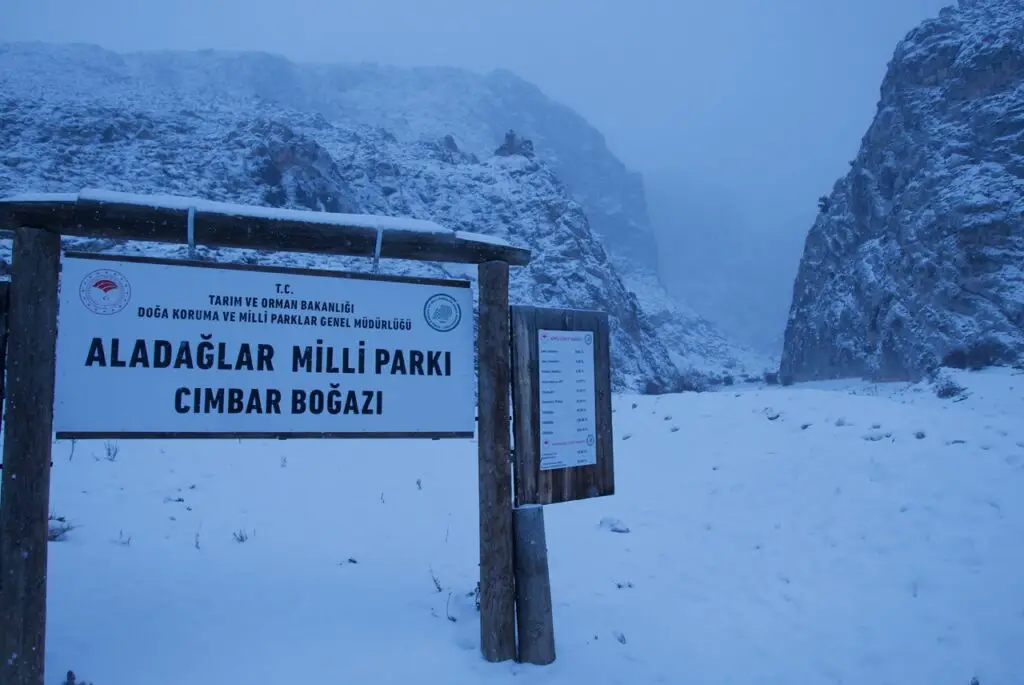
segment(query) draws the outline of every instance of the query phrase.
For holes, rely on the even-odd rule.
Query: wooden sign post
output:
[[[609,325],[607,313],[515,306],[511,308],[513,430],[515,441],[515,532],[516,593],[519,633],[519,661],[545,665],[555,660],[552,607],[542,505],[613,495],[614,484]]]
[[[493,662],[516,658],[516,638],[513,546],[511,450],[509,392],[509,272],[507,264],[491,262],[479,266],[478,359],[478,400],[481,416],[505,417],[499,421],[481,421],[478,430],[480,548],[481,570],[480,602],[481,612],[481,645],[485,658]]]
[[[527,265],[530,252],[484,236],[448,230],[429,221],[229,205],[195,198],[149,197],[103,191],[76,194],[31,195],[0,200],[0,227],[14,226],[10,296],[0,527],[0,685],[39,685],[44,682],[48,522],[51,438],[71,438],[473,438],[479,441],[481,652],[487,661],[511,660],[516,654],[509,391],[509,267]],[[61,235],[217,247],[368,257],[479,264],[479,331],[475,346],[470,282],[82,253],[61,255]],[[103,389],[104,402],[95,401],[95,390]]]
[[[30,228],[17,228],[14,234],[8,318],[10,334],[8,342],[6,401],[0,517],[0,655],[0,681],[5,685],[41,684],[45,656],[46,594],[49,499],[60,239],[58,234]]]

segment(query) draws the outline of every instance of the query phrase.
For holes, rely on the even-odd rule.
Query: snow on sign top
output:
[[[473,242],[484,243],[502,246],[506,246],[510,244],[503,239],[493,236],[473,232],[461,231],[455,231],[455,236],[460,239]]]
[[[129,204],[181,210],[193,208],[198,212],[204,212],[235,216],[365,228],[375,230],[404,231],[449,234],[453,232],[434,222],[409,218],[400,218],[384,216],[332,213],[307,210],[287,209],[213,201],[197,198],[166,195],[142,195],[105,190],[83,189],[77,196],[79,201],[112,204]]]
[[[0,199],[0,203],[65,202],[91,202],[107,204],[124,204],[176,210],[187,210],[191,208],[198,212],[259,219],[288,221],[359,228],[380,231],[428,234],[453,235],[463,240],[494,245],[509,246],[508,242],[496,237],[450,230],[432,221],[409,218],[374,215],[348,214],[279,208],[214,201],[198,198],[168,195],[145,195],[98,189],[84,189],[78,193],[26,193]]]
[[[78,194],[72,193],[22,193],[16,195],[0,198],[0,203],[20,203],[43,202],[75,202],[78,198]]]

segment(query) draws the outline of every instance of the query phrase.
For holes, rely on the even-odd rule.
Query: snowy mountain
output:
[[[876,116],[848,173],[820,203],[822,210],[807,238],[785,337],[782,372],[796,380],[862,375],[883,378],[917,377],[938,365],[973,366],[1014,362],[1024,357],[1024,0],[962,0],[909,33],[897,47],[884,80]]]
[[[516,278],[514,298],[522,303],[607,309],[613,316],[620,385],[656,390],[682,386],[692,370],[717,375],[760,370],[758,357],[726,340],[713,326],[667,295],[656,276],[656,252],[639,177],[631,173],[608,151],[600,134],[570,110],[550,101],[536,88],[503,71],[484,76],[453,69],[396,69],[366,65],[345,66],[299,65],[266,54],[220,52],[115,54],[95,47],[6,44],[0,52],[0,193],[28,190],[78,190],[85,186],[142,192],[174,193],[269,205],[410,216],[431,219],[449,227],[507,237],[534,250],[535,262]],[[531,141],[534,149],[494,154],[510,128]]]

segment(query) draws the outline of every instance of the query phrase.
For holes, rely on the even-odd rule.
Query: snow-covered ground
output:
[[[485,663],[480,657],[476,608],[477,544],[475,443],[430,441],[144,442],[57,444],[54,453],[52,511],[76,527],[50,546],[47,681],[56,684],[68,670],[97,685],[328,684],[622,683],[966,685],[976,676],[981,685],[1019,684],[1024,665],[1024,373],[992,371],[956,375],[969,394],[940,400],[931,387],[848,383],[766,388],[738,386],[707,394],[615,398],[617,490],[612,498],[548,507],[547,516],[558,660],[548,667]]]

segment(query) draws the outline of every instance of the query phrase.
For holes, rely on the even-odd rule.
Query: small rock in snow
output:
[[[600,523],[600,527],[609,531],[619,533],[630,533],[630,528],[624,524],[621,520],[609,517],[604,517]]]

